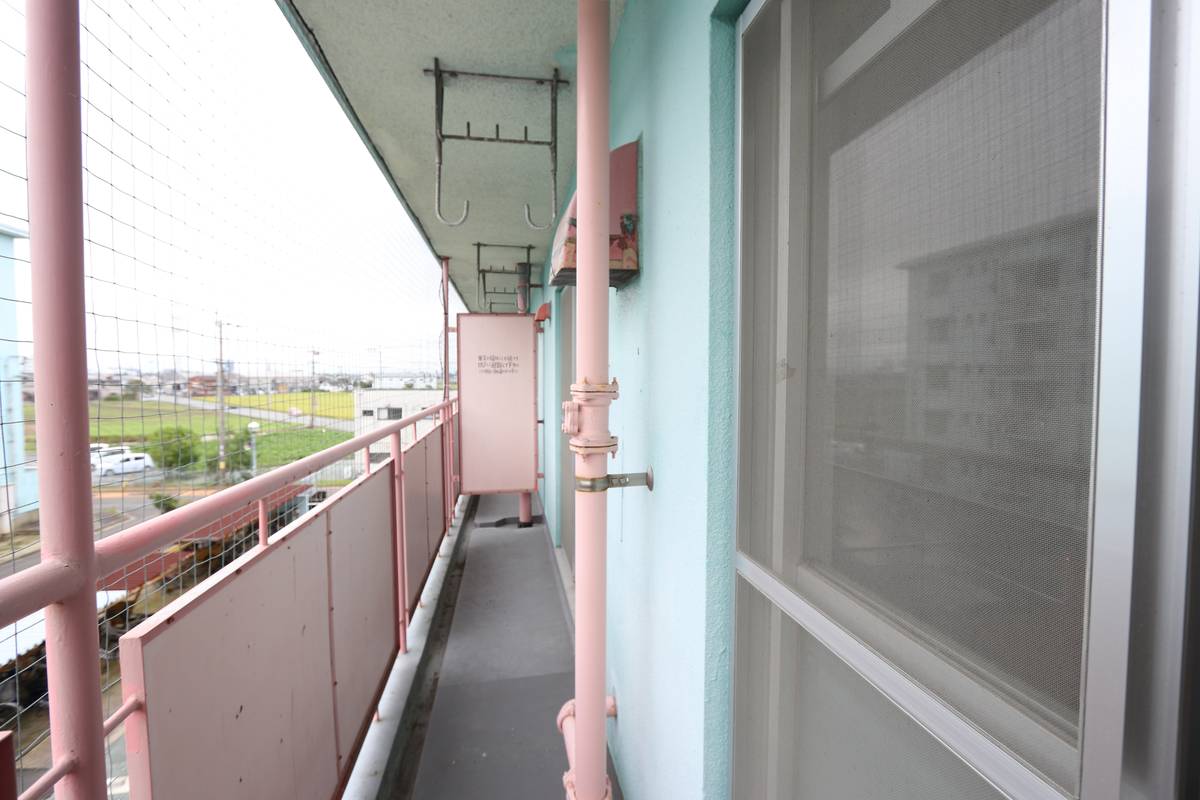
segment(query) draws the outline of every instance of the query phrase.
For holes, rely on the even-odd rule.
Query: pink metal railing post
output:
[[[607,475],[607,457],[617,446],[608,429],[609,407],[616,394],[615,382],[610,384],[608,373],[609,125],[609,3],[605,0],[578,0],[577,161],[578,165],[577,326],[577,373],[571,396],[578,408],[578,431],[571,441],[577,478],[601,478]],[[606,764],[606,657],[605,634],[606,606],[606,492],[580,491],[576,487],[576,629],[573,774],[567,774],[568,795],[583,800],[600,800],[610,796]]]
[[[398,431],[392,435],[390,440],[394,482],[393,489],[395,501],[393,511],[395,518],[394,532],[397,558],[398,622],[399,629],[398,634],[399,652],[407,653],[408,606],[405,514],[404,485],[404,462],[401,435]]]
[[[268,546],[269,540],[269,512],[267,502],[265,498],[259,498],[257,505],[257,509],[260,546],[264,547]]]
[[[451,415],[448,408],[443,410],[440,418],[442,425],[441,437],[442,457],[443,508],[444,518],[443,532],[448,532],[453,512],[452,507],[450,479],[450,440],[448,432]],[[449,257],[442,257],[443,345],[443,402],[448,401],[450,397],[449,373],[450,357],[449,336],[450,332],[449,319]]]
[[[71,766],[55,789],[58,800],[93,800],[105,796],[105,770],[98,660],[99,644],[95,590],[96,564],[93,537],[87,382],[84,274],[79,0],[41,0],[26,4],[27,42],[28,183],[31,257],[36,429],[42,560],[65,560],[81,573],[81,585],[61,601],[46,607],[46,655],[51,746],[55,765]]]

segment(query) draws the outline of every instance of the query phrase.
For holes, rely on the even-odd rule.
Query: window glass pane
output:
[[[1086,588],[1098,260],[1097,235],[1103,3],[1099,0],[943,0],[912,20],[902,16],[911,4],[790,0],[790,51],[781,72],[791,107],[770,112],[771,95],[743,90],[743,141],[765,147],[766,134],[747,126],[775,112],[790,120],[787,229],[775,231],[746,213],[779,217],[766,188],[750,184],[743,151],[743,385],[739,547],[1069,793],[1075,791]],[[780,241],[786,241],[787,269],[780,280],[776,260]],[[751,60],[749,32],[742,53]]]
[[[734,797],[761,800],[790,800],[802,798],[851,798],[859,800],[994,800],[1002,795],[743,580],[737,582],[736,691]]]

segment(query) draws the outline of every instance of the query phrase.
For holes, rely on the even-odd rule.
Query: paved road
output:
[[[308,413],[295,416],[283,412],[243,407],[235,407],[226,405],[226,413],[267,421],[283,422],[293,424],[306,424],[309,418]],[[154,400],[164,403],[171,403],[209,411],[216,411],[217,403],[208,401],[169,395],[160,395]],[[316,415],[314,422],[317,427],[355,433],[355,421]]]
[[[161,512],[149,500],[149,492],[135,491],[127,491],[120,497],[106,496],[99,494],[93,494],[93,515],[95,530],[95,539],[99,540],[151,518],[159,516]],[[7,575],[23,570],[40,562],[40,551],[35,548],[13,560],[0,562],[0,575]],[[103,478],[104,488],[114,488],[121,484],[121,475],[114,478]],[[145,475],[124,475],[126,484],[150,478],[150,472]]]

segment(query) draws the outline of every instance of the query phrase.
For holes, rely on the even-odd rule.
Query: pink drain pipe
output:
[[[617,443],[608,428],[609,407],[617,395],[617,382],[608,378],[609,119],[609,3],[605,0],[578,0],[578,43],[577,146],[578,173],[577,216],[577,376],[571,388],[573,400],[564,404],[564,431],[571,435],[570,448],[575,454],[576,490],[576,636],[574,713],[565,716],[564,735],[570,769],[564,776],[567,800],[604,800],[612,795],[607,773],[606,721],[608,714],[605,671],[606,657],[606,492],[580,490],[581,481],[594,484],[607,476],[606,458],[616,451]],[[569,427],[566,420],[578,421]]]
[[[516,297],[518,314],[527,314],[529,309],[530,274],[531,266],[528,262],[518,265],[517,272],[517,292]],[[532,492],[522,492],[519,496],[519,512],[518,521],[520,527],[528,527],[532,525]],[[535,364],[536,360],[536,336],[535,338]]]
[[[103,724],[96,656],[99,646],[95,604],[97,565],[93,540],[88,411],[84,280],[79,0],[40,0],[26,5],[27,45],[28,183],[31,245],[36,429],[41,519],[41,559],[44,564],[60,562],[73,568],[79,578],[70,591],[46,607],[46,661],[53,763],[47,774],[59,800],[90,800],[106,795]]]

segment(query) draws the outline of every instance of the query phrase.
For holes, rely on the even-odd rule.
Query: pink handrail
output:
[[[19,795],[18,800],[41,800],[55,788],[59,781],[77,769],[79,763],[77,758],[73,756],[66,757],[56,760],[51,767],[23,792]]]
[[[52,603],[57,602],[65,595],[84,588],[84,577],[77,565],[56,558],[43,560],[39,563],[0,580],[0,626],[7,626]]]
[[[328,465],[384,439],[390,439],[394,457],[399,452],[398,466],[403,464],[403,450],[400,445],[402,430],[432,416],[444,427],[453,421],[457,398],[450,398],[392,423],[279,468],[122,531],[95,544],[98,574],[106,575],[144,557],[202,527],[253,504],[258,504],[260,525],[265,516],[263,498]],[[37,610],[81,589],[82,573],[76,566],[58,559],[50,559],[0,580],[0,626],[8,625]],[[52,767],[22,794],[18,800],[39,800],[80,767],[77,757],[58,758]],[[143,708],[140,698],[130,697],[102,723],[103,736],[111,734],[127,717]],[[399,552],[404,553],[403,508],[403,474],[401,465],[395,472],[398,516],[396,534]],[[407,651],[407,620],[404,581],[406,575],[401,554],[399,651]],[[453,498],[453,486],[444,486],[447,498]],[[442,431],[442,437],[453,441],[453,432]]]
[[[178,508],[164,515],[145,521],[97,542],[96,553],[100,575],[109,574],[175,541],[190,531],[216,521],[324,467],[334,463],[423,419],[439,415],[443,409],[451,408],[458,400],[450,399],[351,439]]]
[[[97,542],[95,547],[98,575],[108,575],[178,540],[188,533],[231,514],[308,475],[378,441],[400,434],[404,428],[431,417],[437,418],[445,410],[452,410],[458,398],[451,398],[401,419],[178,508],[161,516],[145,521]],[[46,561],[0,580],[0,626],[9,625],[77,589],[79,573],[73,566],[63,561]]]

